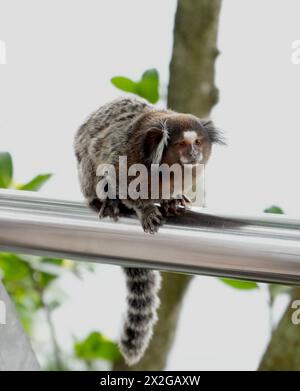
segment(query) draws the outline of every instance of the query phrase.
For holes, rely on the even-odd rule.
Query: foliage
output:
[[[243,290],[251,290],[256,289],[259,287],[257,283],[256,282],[248,281],[243,281],[235,279],[221,278],[219,280],[233,288]]]
[[[98,332],[94,331],[89,334],[85,339],[81,341],[77,341],[74,346],[75,354],[78,358],[87,361],[100,360],[98,359],[106,360],[114,362],[118,361],[121,357],[118,347],[116,343],[110,340],[102,334]]]
[[[264,213],[279,214],[284,214],[284,211],[279,207],[275,205],[272,205],[272,206],[265,209],[264,212]]]
[[[13,178],[13,161],[11,156],[9,152],[0,152],[0,188],[13,188],[21,190],[37,191],[51,178],[52,174],[44,174],[38,175],[30,180],[30,181],[24,184],[15,184]]]
[[[151,103],[156,103],[159,99],[159,75],[157,69],[150,69],[145,71],[139,81],[136,82],[126,77],[122,76],[117,76],[112,78],[111,81],[113,85],[123,91],[132,93],[137,95],[146,99]]]
[[[32,191],[36,191],[40,189],[51,177],[51,174],[44,174],[42,175],[38,175],[28,182],[24,184],[18,185],[17,184],[17,189],[22,190]]]
[[[0,152],[0,188],[8,188],[10,185],[12,181],[13,173],[13,164],[11,156],[8,152]]]
[[[32,324],[34,319],[33,315],[44,306],[43,301],[43,296],[45,291],[48,287],[56,278],[60,276],[60,269],[52,270],[47,266],[52,265],[53,259],[48,265],[48,259],[30,256],[28,257],[20,255],[5,253],[0,253],[0,270],[2,279],[8,292],[15,302],[16,308],[20,315],[23,324],[27,332],[30,333]],[[63,260],[55,260],[58,262],[63,263]],[[46,267],[42,267],[43,263]]]

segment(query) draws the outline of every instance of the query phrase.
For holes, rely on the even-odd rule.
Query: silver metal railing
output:
[[[218,214],[206,210],[194,209],[182,216],[169,219],[156,236],[143,233],[139,223],[135,218],[124,217],[117,223],[106,220],[100,220],[81,203],[44,198],[35,193],[5,190],[0,190],[0,251],[5,251],[63,257],[74,259],[115,264],[125,266],[147,267],[172,271],[247,279],[261,281],[294,284],[300,283],[300,220],[284,216],[264,214],[257,216],[245,216]]]

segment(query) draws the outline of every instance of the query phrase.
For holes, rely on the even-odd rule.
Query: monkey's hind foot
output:
[[[144,232],[148,233],[153,234],[158,231],[158,230],[162,223],[162,220],[163,216],[155,205],[150,205],[152,206],[149,206],[143,210],[140,218]]]
[[[99,218],[101,219],[105,217],[109,217],[113,219],[114,221],[118,221],[119,216],[120,212],[119,207],[119,201],[116,199],[106,199],[102,201],[102,204],[99,213]]]
[[[182,195],[182,198],[178,199],[174,198],[174,199],[167,200],[163,200],[161,204],[162,210],[163,215],[166,217],[177,215],[179,215],[185,212],[189,207],[191,203],[191,200],[186,195]]]

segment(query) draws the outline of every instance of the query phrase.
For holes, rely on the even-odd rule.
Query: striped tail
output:
[[[120,349],[128,365],[132,365],[138,362],[142,357],[152,337],[153,327],[157,320],[157,311],[159,304],[158,292],[160,288],[161,277],[159,272],[145,269],[129,268],[125,268],[126,279],[128,295],[127,296],[127,312],[120,341]]]

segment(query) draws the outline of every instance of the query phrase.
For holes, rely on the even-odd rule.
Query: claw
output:
[[[191,199],[187,196],[183,194],[181,199],[179,200],[181,203],[181,205],[185,208],[189,208],[192,204],[192,203]]]

